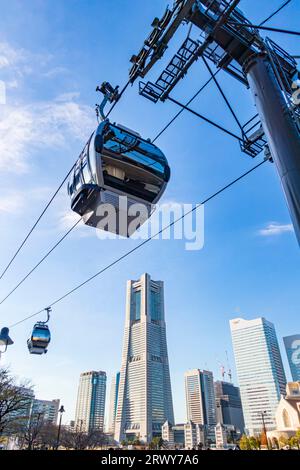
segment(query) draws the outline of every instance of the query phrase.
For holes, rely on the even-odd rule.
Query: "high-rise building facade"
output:
[[[108,431],[110,434],[114,434],[115,424],[115,419],[117,410],[117,406],[119,389],[120,376],[120,372],[119,372],[112,377],[110,392],[109,414],[108,425]]]
[[[98,430],[103,431],[104,425],[105,400],[106,390],[106,373],[102,371],[89,371],[81,374],[79,384],[77,399],[75,418],[75,428],[87,432]]]
[[[235,429],[241,433],[245,432],[244,431],[244,422],[242,406],[239,387],[234,386],[231,382],[220,381],[216,381],[215,384],[216,411],[217,415],[217,422],[221,424],[234,426]]]
[[[230,321],[231,332],[238,379],[240,390],[246,431],[251,435],[261,432],[264,420],[267,429],[273,429],[275,426],[275,417],[276,409],[280,399],[281,394],[285,394],[286,379],[274,325],[264,318],[259,318],[251,320],[237,318]]]
[[[192,423],[210,426],[216,426],[216,409],[215,404],[214,381],[212,372],[198,369],[195,369],[185,372],[185,391],[186,399],[187,421],[191,421]]]
[[[60,404],[60,400],[59,399],[55,399],[50,401],[48,400],[44,400],[34,399],[32,409],[32,416],[34,416],[41,415],[44,422],[47,422],[55,425],[57,422],[58,412]]]
[[[161,428],[167,419],[172,425],[174,422],[173,407],[166,337],[166,328],[164,308],[164,293],[163,282],[151,280],[149,274],[143,274],[138,281],[128,281],[127,288],[126,316],[118,399],[117,411],[115,421],[115,440],[119,442],[125,439],[137,438],[144,442],[149,442],[155,435],[161,435]]]
[[[286,352],[293,381],[295,382],[300,381],[300,334],[289,336],[283,338]]]

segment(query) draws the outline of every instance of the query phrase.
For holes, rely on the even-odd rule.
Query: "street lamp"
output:
[[[0,360],[1,358],[1,354],[5,352],[6,352],[8,346],[13,344],[14,343],[12,339],[10,338],[9,333],[9,328],[5,327],[3,327],[0,332],[0,345],[5,347],[3,351],[0,351]]]
[[[56,446],[56,450],[58,450],[59,444],[60,435],[62,419],[62,416],[65,411],[63,404],[58,411],[60,414],[59,424],[58,429],[57,439]]]
[[[266,410],[265,410],[260,413],[261,415],[263,426],[263,431],[266,439],[268,451],[269,449],[269,445],[267,436],[267,432],[265,423],[265,419],[264,417],[266,414],[267,413]]]

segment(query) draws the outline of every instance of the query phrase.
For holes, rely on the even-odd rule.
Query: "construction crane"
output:
[[[164,54],[170,41],[183,22],[195,26],[199,34],[193,38],[189,34],[170,61],[155,81],[139,81],[139,94],[153,102],[170,100],[186,110],[220,128],[204,116],[171,97],[170,93],[180,80],[184,78],[192,65],[201,57],[210,72],[224,99],[240,127],[240,135],[235,135],[225,129],[227,133],[233,135],[239,141],[241,150],[253,158],[263,151],[268,159],[275,162],[299,244],[300,240],[300,104],[297,82],[300,76],[295,59],[271,39],[262,37],[259,32],[260,27],[252,24],[238,7],[240,0],[175,0],[172,8],[168,8],[161,19],[155,18],[152,24],[153,29],[139,52],[131,58],[132,66],[129,73],[129,80],[132,84],[138,77],[145,78],[154,65]],[[247,123],[241,124],[210,68],[210,62],[218,69],[224,71],[250,89],[255,101],[257,112]]]
[[[228,374],[229,382],[232,382],[232,373],[231,368],[229,362],[228,353],[226,349],[226,356],[227,362]]]

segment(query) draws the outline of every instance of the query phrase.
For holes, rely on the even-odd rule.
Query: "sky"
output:
[[[65,422],[74,418],[79,373],[89,370],[103,370],[107,372],[109,389],[111,377],[120,368],[125,312],[126,281],[147,272],[156,280],[164,280],[168,348],[176,423],[185,421],[184,372],[192,368],[205,368],[213,371],[215,379],[220,379],[220,364],[232,369],[235,384],[236,380],[229,325],[229,320],[236,317],[252,318],[264,316],[275,324],[287,375],[290,379],[282,341],[282,336],[299,333],[299,249],[274,164],[267,163],[205,206],[205,241],[202,251],[186,251],[184,240],[154,240],[57,305],[53,310],[49,324],[52,335],[48,353],[43,356],[29,355],[26,342],[35,321],[45,319],[43,314],[9,330],[15,343],[1,359],[18,378],[31,378],[38,399],[60,398],[66,409]],[[0,104],[0,265],[3,269],[49,199],[72,166],[96,125],[94,106],[99,98],[95,91],[96,86],[106,80],[120,87],[127,82],[131,56],[140,49],[155,16],[161,16],[168,2],[161,0],[114,0],[28,0],[25,7],[22,0],[0,0],[0,78],[6,85],[6,104]],[[259,155],[255,161],[241,152],[236,141],[185,111],[156,142],[168,158],[172,173],[163,201],[171,205],[177,203],[196,204],[251,167],[263,157]],[[0,308],[0,327],[7,326],[47,306],[54,300],[139,243],[135,240],[100,240],[92,227],[81,226],[73,232]],[[74,222],[65,185],[0,284],[1,300],[64,233]],[[179,109],[171,102],[155,104],[138,95],[138,80],[124,95],[112,113],[110,118],[152,139]],[[192,105],[194,109],[236,132],[236,125],[216,89],[212,84]],[[255,114],[255,107],[249,90],[222,72],[219,76],[224,90],[243,123]],[[208,74],[199,60],[172,93],[179,101],[187,101],[208,78]],[[241,0],[240,7],[254,23],[260,22],[281,4],[280,0]],[[293,0],[269,25],[297,30],[299,25],[299,0]],[[161,61],[155,66],[147,78],[154,81],[176,51],[187,32],[187,26],[183,25]],[[272,33],[271,37],[290,53],[300,55],[297,37]],[[197,39],[195,27],[191,35]]]

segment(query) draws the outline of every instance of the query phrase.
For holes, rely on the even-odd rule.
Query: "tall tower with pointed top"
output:
[[[149,274],[143,274],[139,280],[127,282],[127,298],[125,327],[117,409],[115,421],[115,440],[119,441],[137,438],[144,442],[149,442],[155,436],[161,434],[161,427],[166,420],[174,424],[173,406],[167,348],[165,316],[164,311],[164,298],[163,281],[152,281]]]

